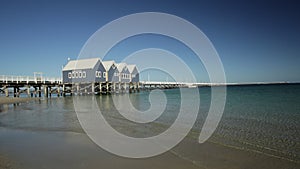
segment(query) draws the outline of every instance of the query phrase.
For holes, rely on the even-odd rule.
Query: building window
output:
[[[101,78],[101,71],[97,71],[96,70],[95,75],[97,78]]]
[[[103,72],[103,77],[106,78],[106,72]]]
[[[72,77],[72,73],[70,71],[68,74],[68,78],[71,79]]]
[[[69,79],[80,78],[86,78],[86,73],[87,72],[83,71],[79,70],[81,71],[73,71],[68,73],[68,77]],[[100,76],[101,78],[101,73]]]

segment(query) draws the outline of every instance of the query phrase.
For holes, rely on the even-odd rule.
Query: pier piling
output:
[[[5,96],[8,97],[9,97],[9,92],[7,87],[5,87],[4,91],[5,89]]]
[[[44,85],[44,96],[47,97],[48,97],[49,93],[48,92],[48,86],[46,85]]]

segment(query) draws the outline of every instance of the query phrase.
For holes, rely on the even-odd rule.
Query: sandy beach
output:
[[[12,97],[0,97],[0,105],[3,104],[10,104],[19,103],[31,101],[35,100],[39,100],[39,98],[24,98],[14,97],[16,98]]]

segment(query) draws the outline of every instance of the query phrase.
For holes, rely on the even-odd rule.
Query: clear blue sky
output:
[[[173,14],[183,18],[194,24],[202,30],[212,42],[219,54],[224,66],[228,82],[285,81],[300,81],[300,4],[296,1],[228,1],[157,1],[153,0],[149,1],[62,1],[11,1],[1,0],[0,5],[0,55],[1,59],[0,74],[8,75],[31,75],[36,71],[41,71],[48,76],[59,76],[62,65],[66,63],[68,57],[75,59],[86,41],[94,32],[107,23],[122,16],[139,12],[163,12]],[[119,55],[124,57],[137,50],[147,47],[161,47],[180,55],[187,62],[194,63],[193,59],[189,59],[187,55],[192,55],[184,46],[171,39],[150,35],[142,38],[138,36],[128,39],[126,45],[119,44],[106,59],[122,59],[109,57]],[[203,70],[195,64],[193,68],[197,75],[198,81],[207,81],[202,74]],[[177,50],[177,45],[181,46],[181,50]]]

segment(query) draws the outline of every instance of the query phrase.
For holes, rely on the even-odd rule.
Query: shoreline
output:
[[[11,97],[0,97],[0,105],[5,104],[11,104],[22,103],[31,101],[36,100],[40,100],[40,98],[27,98]]]

